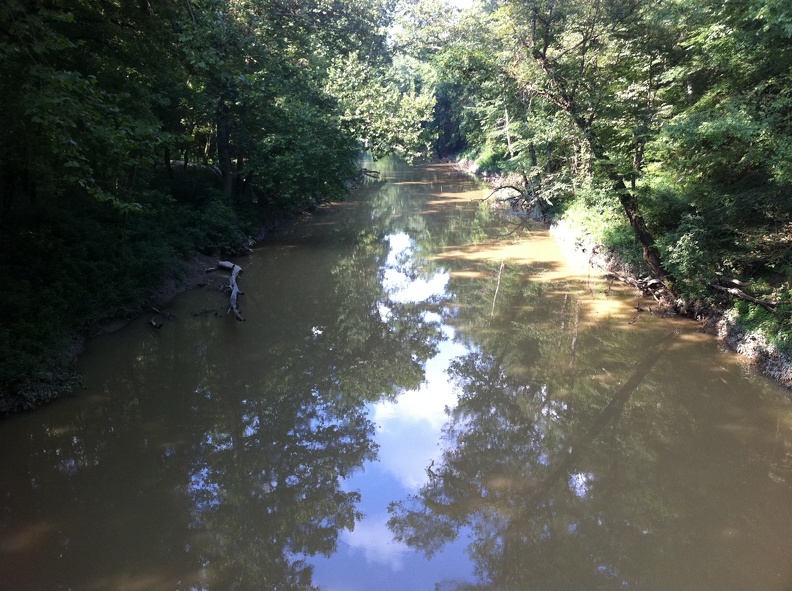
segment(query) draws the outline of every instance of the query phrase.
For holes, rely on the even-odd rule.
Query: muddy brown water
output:
[[[211,287],[184,293],[169,306],[173,318],[157,331],[143,318],[90,344],[80,364],[85,386],[75,396],[0,422],[0,590],[143,590],[322,589],[326,591],[411,590],[792,590],[792,409],[784,393],[722,348],[693,322],[636,312],[637,295],[601,280],[583,265],[568,259],[547,232],[479,205],[487,191],[446,165],[412,167],[386,161],[367,165],[381,171],[384,182],[366,184],[344,203],[327,206],[267,241],[240,263],[244,324],[228,316],[225,296]]]

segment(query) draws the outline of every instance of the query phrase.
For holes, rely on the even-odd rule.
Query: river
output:
[[[498,213],[479,203],[487,191],[446,164],[409,167],[389,160],[373,164],[383,181],[367,183],[344,202],[323,207],[262,243],[251,256],[240,259],[243,323],[227,313],[227,297],[211,285],[182,294],[167,309],[171,316],[158,331],[144,317],[90,343],[80,365],[85,384],[74,396],[0,422],[0,590],[308,590],[338,591],[609,590],[792,590],[792,408],[785,393],[722,348],[694,322],[635,311],[635,305],[652,305],[566,257],[544,228]],[[211,274],[214,285],[227,280],[220,270]]]

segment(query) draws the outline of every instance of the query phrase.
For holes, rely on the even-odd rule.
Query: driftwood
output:
[[[657,301],[661,301],[661,297],[657,296],[657,292],[663,290],[665,286],[660,280],[650,277],[637,278],[628,274],[621,274],[614,271],[609,271],[603,276],[610,281],[618,280],[627,284],[642,292],[646,296],[653,296]],[[595,265],[594,257],[595,251],[590,259],[590,264]],[[599,268],[604,268],[601,264]]]
[[[726,286],[730,285],[742,288],[751,286],[754,283],[750,281],[742,281],[735,278],[719,277],[716,282],[722,286]]]
[[[164,324],[164,320],[168,320],[171,321],[175,319],[174,315],[168,312],[164,312],[155,307],[151,305],[148,307],[156,314],[149,320],[149,325],[157,329],[161,329]]]
[[[358,172],[359,175],[365,177],[376,179],[380,179],[380,174],[378,171],[372,170],[365,168],[361,168]]]
[[[238,297],[244,293],[239,288],[237,282],[237,278],[243,272],[240,266],[228,261],[219,261],[216,269],[222,269],[230,271],[231,273],[229,280],[230,296],[230,305],[229,312],[233,311],[235,316],[238,321],[243,321],[245,320],[240,311],[238,305]]]

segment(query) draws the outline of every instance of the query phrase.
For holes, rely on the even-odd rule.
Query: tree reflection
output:
[[[1,497],[0,580],[16,588],[279,589],[306,590],[314,587],[307,556],[333,553],[341,529],[351,529],[358,518],[358,494],[342,481],[377,454],[365,405],[420,386],[441,338],[441,325],[468,349],[447,371],[460,399],[447,418],[445,455],[427,468],[428,482],[414,498],[393,505],[390,526],[400,539],[431,554],[460,535],[468,535],[482,590],[680,588],[657,575],[689,565],[688,575],[719,552],[738,570],[747,561],[769,557],[766,573],[788,572],[788,561],[777,568],[772,559],[788,546],[789,512],[778,518],[767,510],[744,511],[745,499],[755,497],[770,507],[786,507],[792,475],[788,429],[776,426],[776,417],[758,417],[752,434],[734,417],[746,394],[734,392],[730,405],[723,402],[732,381],[689,358],[677,340],[670,349],[651,332],[587,316],[575,286],[534,281],[539,270],[498,260],[435,256],[490,236],[488,212],[459,204],[422,215],[426,200],[391,184],[377,189],[375,220],[365,205],[354,211],[367,222],[316,224],[309,247],[287,243],[281,260],[274,253],[264,285],[247,285],[251,297],[267,290],[267,302],[250,306],[247,324],[204,315],[180,319],[160,331],[136,335],[126,349],[107,351],[105,377],[62,419],[42,419],[12,446],[3,471],[19,479]],[[390,271],[412,282],[442,277],[449,293],[434,293],[419,303],[387,285]],[[710,505],[700,502],[715,490],[725,491]],[[410,249],[394,254],[398,234]],[[732,545],[725,544],[727,530],[741,532]],[[708,432],[692,420],[706,415]],[[330,240],[317,227],[336,233]]]
[[[625,499],[624,505],[613,504],[614,480],[626,476],[613,455],[616,450],[623,456],[640,451],[594,443],[618,434],[606,431],[618,420],[629,397],[651,369],[667,343],[667,338],[640,362],[629,379],[590,422],[569,412],[566,403],[552,398],[546,385],[533,385],[509,378],[496,358],[476,352],[454,364],[450,372],[461,389],[460,403],[453,413],[445,434],[451,444],[440,466],[429,468],[430,481],[411,502],[394,503],[390,524],[397,538],[430,554],[457,535],[462,526],[472,529],[473,540],[469,549],[479,575],[491,589],[520,589],[537,588],[570,589],[593,588],[609,582],[624,585],[631,583],[634,557],[631,547],[641,540],[664,510],[655,498]]]
[[[359,492],[345,489],[343,480],[376,455],[372,423],[368,420],[366,404],[421,385],[426,360],[435,354],[441,335],[438,324],[413,302],[393,301],[381,282],[388,245],[385,234],[357,230],[352,246],[335,255],[332,266],[311,268],[310,291],[297,280],[282,284],[287,300],[257,326],[253,321],[233,326],[210,314],[183,319],[105,361],[116,366],[95,403],[85,401],[88,417],[75,416],[73,426],[50,429],[31,445],[38,467],[21,467],[17,472],[35,474],[25,496],[4,499],[8,513],[23,503],[35,505],[57,487],[71,492],[56,510],[75,516],[60,528],[71,533],[67,542],[56,540],[44,553],[63,552],[63,565],[91,563],[99,540],[113,540],[101,554],[123,557],[123,566],[109,559],[93,570],[75,567],[52,571],[55,581],[79,588],[114,588],[124,572],[137,572],[142,580],[181,580],[184,586],[209,590],[313,589],[312,572],[304,557],[334,552],[340,530],[353,528],[358,518]]]
[[[578,300],[566,285],[532,282],[529,269],[492,264],[484,267],[499,282],[455,280],[451,287],[466,304],[455,321],[460,337],[468,341],[471,352],[453,363],[448,372],[458,391],[458,402],[445,429],[445,451],[441,462],[428,468],[429,481],[414,498],[392,504],[390,526],[396,538],[431,555],[465,530],[471,537],[469,551],[485,589],[583,589],[630,586],[636,582],[636,563],[652,537],[648,535],[670,511],[661,499],[644,486],[637,497],[624,480],[639,481],[646,476],[641,463],[651,458],[650,441],[668,429],[661,423],[648,426],[645,439],[635,435],[644,417],[640,409],[658,397],[658,382],[647,378],[673,336],[664,337],[643,359],[630,360],[623,351],[640,351],[626,343],[620,344],[621,358],[613,358],[608,345],[631,337],[602,327],[597,331],[580,329]],[[599,380],[603,366],[609,365],[613,371]]]
[[[220,406],[219,421],[204,435],[192,466],[190,490],[201,564],[208,564],[207,575],[211,589],[309,589],[312,569],[298,556],[333,553],[340,529],[352,529],[360,516],[356,509],[359,493],[344,490],[340,482],[367,461],[374,459],[373,426],[367,417],[365,404],[421,384],[425,360],[434,354],[440,335],[437,323],[428,321],[415,304],[392,302],[382,288],[381,273],[385,244],[370,233],[360,233],[355,248],[332,269],[332,288],[303,338],[286,343],[282,341],[252,355],[243,351],[211,351],[210,358],[219,359],[223,374],[208,376],[204,387],[208,404]],[[324,309],[338,316],[322,318]],[[245,375],[246,385],[236,376]]]
[[[762,494],[743,475],[757,471],[755,452],[747,453],[733,434],[744,433],[745,425],[735,422],[735,409],[724,401],[725,378],[713,379],[713,368],[690,359],[682,337],[677,338],[661,320],[650,330],[603,318],[596,322],[584,311],[572,285],[533,282],[531,269],[491,262],[477,268],[488,280],[472,280],[452,272],[451,288],[462,302],[454,322],[459,339],[466,341],[470,352],[454,362],[448,372],[458,394],[458,406],[449,412],[442,460],[427,467],[428,482],[414,497],[391,504],[389,524],[396,538],[430,555],[461,535],[469,536],[468,550],[481,581],[477,586],[463,585],[458,589],[570,589],[678,588],[681,582],[700,588],[714,589],[755,578],[745,572],[764,573],[767,569],[754,567],[758,553],[745,551],[750,544],[769,546],[753,522],[758,496],[772,495],[778,463],[767,461],[771,476],[761,480]],[[785,573],[783,553],[768,551],[760,558]],[[756,440],[754,445],[776,449],[778,444]],[[692,419],[706,415],[707,431]]]

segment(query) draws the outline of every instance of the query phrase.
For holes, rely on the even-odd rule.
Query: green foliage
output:
[[[775,308],[775,313],[771,313],[763,306],[743,300],[735,300],[730,311],[733,318],[746,332],[762,335],[770,346],[783,353],[792,355],[792,302],[792,291],[786,283],[780,289],[765,289],[762,297],[772,301],[782,302]]]
[[[485,173],[494,173],[503,170],[505,161],[507,156],[503,151],[496,151],[491,145],[485,145],[481,151],[474,156],[474,161],[478,171]]]
[[[792,279],[788,236],[792,221],[792,128],[790,124],[792,55],[789,11],[776,0],[734,3],[688,1],[650,4],[618,0],[604,4],[577,0],[481,3],[459,15],[439,16],[435,1],[411,3],[411,12],[420,15],[421,31],[406,30],[415,52],[436,66],[443,97],[436,115],[447,142],[487,172],[517,173],[537,193],[556,205],[556,210],[596,240],[619,251],[628,262],[639,263],[649,247],[657,249],[662,272],[670,275],[679,296],[716,301],[723,298],[707,286],[719,275],[756,280],[778,290]]]
[[[119,244],[101,252],[90,277],[110,273],[113,265],[125,265],[132,279],[117,278],[116,292],[95,297],[96,307],[108,311],[121,309],[145,272],[129,262],[131,244],[138,244],[157,273],[191,249],[229,248],[238,238],[238,211],[299,210],[344,193],[344,181],[356,168],[359,140],[376,154],[395,153],[410,159],[465,150],[484,172],[513,172],[544,199],[632,261],[640,250],[626,219],[644,248],[658,246],[662,265],[686,294],[698,296],[716,273],[763,278],[776,289],[792,279],[787,235],[792,224],[792,20],[783,1],[635,3],[630,0],[595,3],[578,0],[482,2],[463,12],[441,0],[312,0],[293,6],[267,1],[191,0],[187,2],[107,3],[9,0],[0,9],[0,102],[6,121],[6,141],[0,143],[0,224],[9,229],[9,261],[25,251],[17,228],[30,228],[28,217],[61,210],[73,222],[74,236],[48,218],[39,239],[55,248],[80,250],[80,241]],[[53,309],[41,311],[41,323],[57,325],[62,314],[59,294],[51,294]],[[86,200],[111,205],[116,214],[87,212]],[[19,281],[13,301],[39,286]],[[101,219],[105,227],[90,231],[80,225]],[[619,198],[589,189],[608,186]]]
[[[404,56],[387,68],[373,66],[356,53],[335,61],[329,72],[327,91],[339,101],[345,129],[362,141],[367,150],[378,157],[390,154],[396,154],[410,161],[429,155],[434,141],[429,125],[435,105],[434,86],[431,71],[421,67],[419,62]]]
[[[614,195],[607,191],[591,189],[583,192],[577,199],[569,203],[562,213],[561,218],[573,227],[579,234],[588,236],[594,242],[605,246],[619,253],[625,262],[637,269],[643,269],[641,248],[632,230],[619,210]]]
[[[241,222],[240,217],[280,210],[295,211],[343,194],[358,161],[358,138],[350,131],[337,98],[326,92],[331,64],[364,52],[373,62],[386,64],[385,34],[392,7],[390,1],[313,0],[292,6],[266,1],[191,0],[187,2],[108,3],[11,0],[0,5],[0,103],[7,123],[5,141],[0,144],[0,221],[2,246],[0,276],[11,287],[3,295],[2,327],[0,386],[5,394],[32,378],[73,333],[112,315],[127,315],[139,307],[149,289],[175,270],[179,258],[195,252],[230,249],[255,230],[256,220]],[[388,131],[387,143],[409,146],[428,141],[424,123],[434,103],[429,85],[408,87],[401,69],[381,92],[389,100],[397,90],[404,95],[395,104],[411,121]]]
[[[144,4],[24,3],[14,0],[0,8],[0,23],[8,33],[0,42],[0,100],[11,125],[11,140],[0,147],[4,209],[23,208],[31,201],[56,198],[74,190],[131,211],[137,207],[137,192],[144,189],[154,169],[175,154],[187,161],[216,166],[222,178],[221,189],[228,198],[251,199],[251,182],[263,181],[272,201],[297,201],[297,207],[339,194],[356,161],[355,138],[346,131],[335,99],[325,92],[329,64],[363,50],[370,59],[382,61],[390,5],[386,2],[328,2],[320,0],[305,3],[297,10],[267,2],[196,0],[178,4],[156,1]],[[401,108],[408,112],[430,109],[429,94],[406,94]],[[397,134],[414,132],[409,126],[393,130],[389,141],[410,146],[414,142]]]

